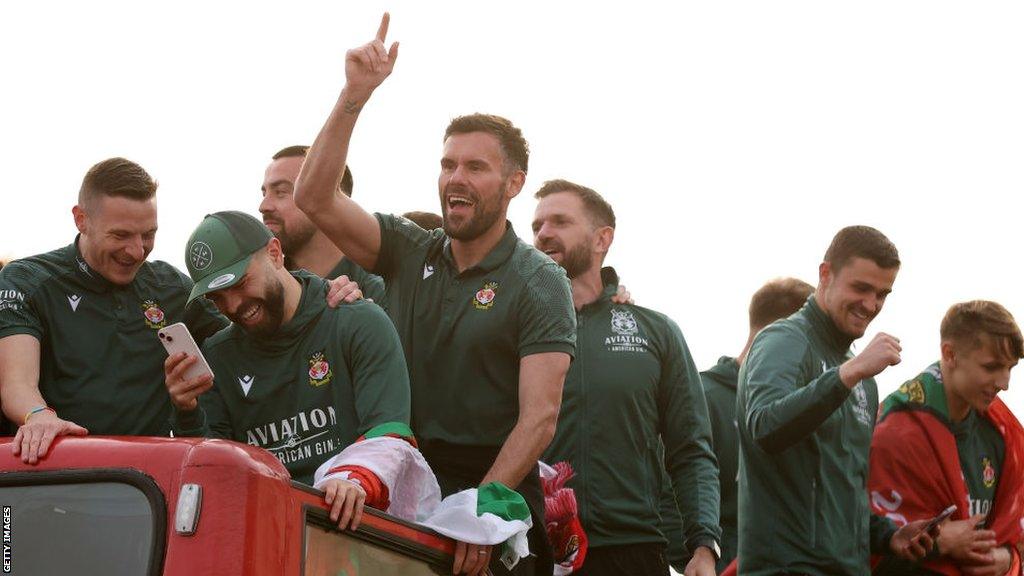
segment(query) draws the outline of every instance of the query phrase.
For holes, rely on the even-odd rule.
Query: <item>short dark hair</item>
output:
[[[942,341],[950,341],[965,350],[972,350],[982,345],[982,334],[990,336],[995,342],[999,351],[1009,358],[1017,359],[1024,358],[1024,338],[1014,318],[1006,308],[996,302],[981,300],[976,300],[955,304],[949,308],[942,321],[940,328],[940,337]]]
[[[553,179],[545,182],[535,194],[535,198],[540,199],[556,193],[567,192],[576,195],[582,202],[592,222],[598,226],[608,226],[615,228],[616,220],[613,208],[599,193],[592,189],[563,179]]]
[[[502,117],[495,115],[475,113],[458,117],[452,120],[445,131],[444,138],[445,142],[453,134],[463,134],[475,132],[485,132],[495,136],[498,140],[507,165],[505,169],[521,170],[525,173],[528,172],[529,146],[520,129],[516,127],[508,120]]]
[[[780,319],[788,317],[800,309],[815,289],[811,284],[795,278],[777,278],[768,282],[756,291],[751,299],[749,309],[749,325],[751,330],[759,330]]]
[[[443,227],[443,219],[441,216],[434,213],[422,211],[411,211],[403,214],[403,216],[416,224],[421,228],[428,231]]]
[[[896,246],[881,232],[870,226],[857,225],[843,228],[836,234],[824,256],[824,261],[830,263],[833,273],[837,272],[856,257],[869,259],[882,269],[898,268],[901,264]]]
[[[80,205],[88,203],[100,196],[113,197],[121,197],[142,201],[152,199],[155,195],[158,184],[140,165],[121,157],[115,157],[100,162],[91,167],[85,175],[79,192],[78,201]]]
[[[283,158],[298,157],[305,158],[310,147],[305,145],[294,145],[283,148],[272,156],[273,161]],[[348,164],[346,164],[344,173],[341,181],[339,185],[339,190],[347,196],[352,197],[354,182],[352,174]]]

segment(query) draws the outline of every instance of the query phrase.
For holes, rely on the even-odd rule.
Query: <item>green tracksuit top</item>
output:
[[[0,270],[0,338],[23,333],[40,341],[40,371],[38,387],[45,401],[60,417],[86,427],[93,435],[129,435],[168,436],[172,405],[165,386],[163,365],[167,355],[157,336],[158,329],[183,321],[199,343],[228,324],[207,301],[185,306],[193,281],[169,264],[160,261],[144,262],[130,285],[114,285],[89,266],[80,253],[76,242],[54,251],[14,261]]]
[[[833,574],[868,575],[870,552],[885,553],[895,526],[870,512],[866,489],[869,451],[878,404],[877,386],[872,378],[861,381],[851,391],[839,379],[839,366],[851,356],[851,339],[840,332],[812,296],[798,312],[765,328],[756,337],[740,373],[737,406],[740,447],[739,486],[739,569],[741,574],[776,574],[790,572],[818,575]]]
[[[347,257],[343,256],[325,278],[329,280],[332,280],[344,275],[358,284],[365,298],[372,300],[380,305],[384,305],[385,291],[385,286],[383,280],[378,276],[371,274]]]
[[[409,369],[412,394],[412,426],[419,440],[440,441],[463,446],[501,447],[518,419],[520,361],[524,356],[546,352],[561,352],[572,355],[575,347],[575,319],[569,282],[561,266],[517,237],[509,223],[502,239],[480,263],[459,273],[451,252],[450,241],[441,229],[426,231],[406,218],[377,214],[381,232],[381,246],[374,272],[383,278],[387,287],[385,308],[398,329]]]
[[[179,435],[226,438],[267,449],[283,463],[294,479],[311,485],[317,467],[376,425],[392,422],[408,423],[410,398],[407,372],[398,337],[387,315],[374,303],[362,301],[332,309],[326,306],[326,281],[305,272],[292,273],[303,285],[302,297],[294,317],[269,338],[255,338],[234,324],[209,339],[202,350],[215,375],[214,387],[200,397],[200,410],[176,413],[174,432]]]
[[[619,282],[612,268],[601,270],[605,288],[599,299],[578,311],[577,354],[565,381],[562,404],[556,434],[542,459],[549,464],[568,460],[577,474],[568,484],[576,493],[580,519],[592,547],[667,541],[658,526],[662,478],[666,469],[674,487],[687,547],[710,546],[719,541],[717,465],[711,447],[707,410],[699,376],[678,326],[665,315],[640,306],[611,303]],[[664,445],[664,465],[660,462],[662,441]]]

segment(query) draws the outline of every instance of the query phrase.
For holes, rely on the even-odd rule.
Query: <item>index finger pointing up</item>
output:
[[[376,39],[377,40],[383,43],[385,41],[389,25],[390,18],[390,14],[387,12],[385,12],[382,18],[381,23],[377,32]]]

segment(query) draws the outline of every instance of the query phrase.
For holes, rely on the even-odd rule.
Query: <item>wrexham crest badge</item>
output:
[[[157,303],[153,300],[145,300],[141,305],[145,321],[147,326],[153,329],[160,329],[166,326],[165,314]]]
[[[480,310],[486,310],[492,307],[496,294],[496,290],[498,286],[498,282],[487,282],[475,295],[473,303],[475,307]]]
[[[995,485],[996,479],[996,472],[990,459],[986,457],[982,458],[983,472],[983,481],[986,488],[991,488]]]
[[[310,385],[316,387],[329,383],[333,374],[329,363],[323,351],[315,352],[310,358],[309,363],[310,367],[308,372]]]

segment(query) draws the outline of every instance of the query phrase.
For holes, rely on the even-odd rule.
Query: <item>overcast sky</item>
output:
[[[971,298],[995,299],[1024,319],[1020,233],[1024,146],[1024,4],[1017,2],[637,2],[600,4],[592,2],[161,2],[4,2],[0,15],[0,143],[5,188],[0,210],[0,256],[26,256],[68,244],[75,235],[70,211],[83,173],[98,160],[117,155],[136,160],[159,179],[160,229],[153,257],[183,267],[184,241],[205,213],[229,208],[257,212],[264,169],[272,153],[288,144],[311,143],[342,86],[344,50],[372,39],[383,9],[392,13],[390,38],[401,41],[399,63],[361,117],[350,156],[357,200],[371,211],[439,210],[436,186],[442,132],[451,117],[476,110],[504,115],[521,127],[533,148],[526,190],[512,205],[510,217],[518,233],[528,238],[534,191],[548,178],[564,177],[595,188],[614,205],[620,221],[610,258],[639,303],[666,312],[680,324],[700,368],[710,367],[719,355],[738,353],[745,339],[748,296],[769,278],[790,274],[816,284],[817,266],[833,234],[846,224],[873,224],[894,240],[904,261],[894,292],[871,328],[896,334],[904,343],[904,362],[878,378],[883,395],[938,358],[938,323],[950,304]],[[1024,414],[1024,391],[1012,389],[1005,397],[1017,414]]]

